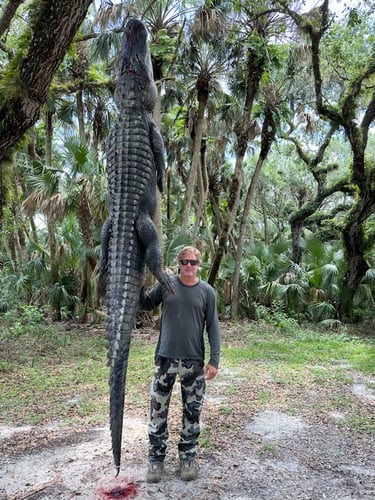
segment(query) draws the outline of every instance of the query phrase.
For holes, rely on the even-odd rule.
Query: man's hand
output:
[[[204,369],[205,378],[206,380],[210,380],[215,378],[218,372],[218,369],[215,367],[209,364],[207,364]]]

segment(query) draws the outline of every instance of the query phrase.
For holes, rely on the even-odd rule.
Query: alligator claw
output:
[[[175,291],[174,287],[170,278],[167,274],[162,271],[163,272],[158,273],[154,273],[155,278],[159,281],[162,286],[171,294],[174,295]]]

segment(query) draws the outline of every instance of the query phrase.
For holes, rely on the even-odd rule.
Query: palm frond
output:
[[[172,266],[176,265],[176,258],[177,254],[183,247],[191,244],[191,234],[183,232],[179,232],[169,241],[164,238],[164,254],[165,264],[168,266]]]
[[[371,285],[373,286],[375,283],[375,268],[369,268],[366,273],[362,280],[362,283],[366,284]]]
[[[103,61],[110,59],[115,67],[114,62],[116,55],[120,53],[122,40],[122,34],[117,31],[113,30],[109,31],[103,32],[92,41],[91,47],[91,51],[92,61]]]
[[[331,319],[335,318],[336,312],[334,306],[330,303],[326,301],[322,301],[320,302],[315,302],[309,305],[307,309],[307,314],[310,319],[315,323],[319,323],[324,320]]]
[[[353,300],[353,304],[355,307],[362,306],[362,307],[366,305],[369,306],[373,306],[374,304],[374,299],[372,291],[370,286],[364,283],[361,283],[357,288],[354,295]]]

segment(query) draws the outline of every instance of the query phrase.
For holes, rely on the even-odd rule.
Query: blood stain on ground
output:
[[[138,489],[132,481],[120,484],[124,482],[122,481],[114,487],[110,488],[101,487],[96,490],[96,493],[101,500],[110,500],[114,499],[118,500],[135,498],[138,494]]]

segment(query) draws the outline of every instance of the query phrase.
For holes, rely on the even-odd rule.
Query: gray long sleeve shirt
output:
[[[204,360],[205,353],[204,344],[204,329],[207,331],[210,348],[209,364],[218,368],[220,357],[220,336],[218,315],[214,290],[209,284],[201,280],[196,285],[190,286],[184,285],[177,276],[171,277],[175,290],[175,295],[170,294],[158,283],[147,294],[142,290],[140,301],[141,308],[145,310],[152,310],[162,303],[162,312],[159,338],[156,350],[156,355],[168,358]]]

